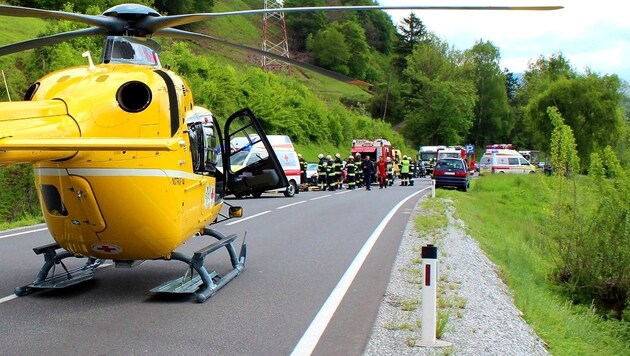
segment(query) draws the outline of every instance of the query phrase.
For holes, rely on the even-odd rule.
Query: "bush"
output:
[[[6,222],[10,222],[30,216],[41,216],[41,211],[34,185],[33,172],[32,167],[28,165],[16,165],[8,167],[0,168],[0,221]]]
[[[603,315],[612,312],[614,318],[621,320],[630,299],[630,177],[630,171],[626,170],[621,174],[620,164],[608,149],[604,161],[596,154],[591,157],[590,177],[581,177],[579,183],[575,180],[555,176],[553,187],[557,195],[552,211],[552,218],[548,233],[554,242],[558,256],[554,278],[576,303],[595,304]],[[611,172],[610,167],[614,167],[615,174],[605,174]],[[614,178],[606,178],[606,176],[617,176]]]

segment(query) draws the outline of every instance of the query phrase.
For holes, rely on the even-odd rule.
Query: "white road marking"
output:
[[[276,208],[276,210],[278,210],[282,209],[296,205],[301,204],[306,202],[304,199],[303,201],[299,201],[294,203],[282,206]]]
[[[407,201],[416,195],[431,187],[427,187],[408,196],[394,206],[377,227],[358,253],[350,266],[344,274],[327,299],[292,352],[290,356],[298,356],[311,355],[334,314],[371,250],[377,241],[385,227],[394,215],[397,210]]]
[[[230,223],[227,223],[226,226],[232,225],[235,224],[251,219],[268,213],[272,211],[268,210],[245,218],[240,218],[240,219]]]
[[[321,196],[309,199],[311,201],[312,201],[324,198],[329,197],[332,195],[330,194],[322,196]]]
[[[352,192],[352,190],[345,190],[340,192],[334,193],[336,195],[348,193]]]
[[[1,298],[0,299],[0,304],[1,304],[8,301],[18,298],[18,296],[14,294]]]
[[[27,234],[35,232],[43,231],[49,229],[46,227],[44,228],[43,228],[32,230],[24,231],[16,233],[0,236],[0,239],[16,236]]]

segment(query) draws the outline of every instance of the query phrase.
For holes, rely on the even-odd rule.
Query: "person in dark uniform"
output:
[[[327,167],[326,171],[327,177],[327,182],[328,190],[331,191],[335,191],[336,189],[336,178],[334,168],[334,162],[331,155],[327,155],[326,157],[327,163]]]
[[[334,170],[335,180],[334,185],[335,183],[335,189],[341,189],[342,187],[342,165],[342,161],[340,157],[341,157],[339,153],[335,154],[334,166]]]
[[[301,182],[301,184],[308,184],[307,176],[306,172],[308,163],[303,158],[301,154],[298,154],[298,158],[300,166]]]
[[[327,161],[324,156],[321,152],[318,156],[319,160],[318,167],[318,179],[317,183],[319,187],[320,191],[324,191],[326,189],[327,181],[327,177],[326,173],[327,167]]]
[[[363,180],[366,187],[366,190],[371,190],[371,186],[372,178],[375,172],[375,167],[368,154],[362,161],[361,163],[361,167],[363,174]]]

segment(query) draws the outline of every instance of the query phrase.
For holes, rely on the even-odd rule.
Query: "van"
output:
[[[527,174],[536,173],[536,167],[533,165],[518,152],[510,149],[492,149],[486,151],[479,162],[480,175],[498,173],[506,173]]]
[[[272,146],[276,156],[290,184],[285,189],[273,190],[270,192],[278,191],[282,191],[286,197],[292,197],[299,192],[299,187],[301,183],[301,172],[300,165],[297,153],[294,149],[291,139],[286,135],[267,135],[268,140]],[[268,156],[268,151],[257,143],[250,149],[245,148],[231,157],[232,170],[236,171],[243,167],[251,165]],[[251,194],[256,198],[262,195],[263,191],[256,191]],[[241,143],[237,141],[233,141],[234,148],[240,148]]]

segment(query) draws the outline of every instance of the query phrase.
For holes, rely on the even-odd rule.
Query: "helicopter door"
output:
[[[223,154],[227,194],[233,194],[238,197],[250,194],[258,196],[263,192],[269,190],[283,188],[288,186],[288,180],[259,122],[250,109],[243,109],[232,115],[225,124],[225,138]]]

